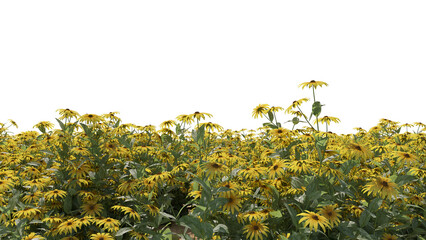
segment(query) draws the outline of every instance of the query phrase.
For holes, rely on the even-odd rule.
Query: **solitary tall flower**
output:
[[[269,109],[269,105],[267,104],[260,104],[255,108],[254,109],[252,113],[253,118],[257,119],[259,116],[267,113]]]
[[[285,111],[285,113],[289,114],[289,112],[290,114],[292,110],[298,107],[303,103],[309,101],[309,99],[307,98],[304,98],[294,101],[293,102]]]
[[[320,81],[311,80],[310,82],[305,82],[300,84],[299,87],[302,87],[303,90],[305,87],[312,88],[316,89],[318,86],[322,87],[323,85],[328,86],[328,84],[324,82]]]

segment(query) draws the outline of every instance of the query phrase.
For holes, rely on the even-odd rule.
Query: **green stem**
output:
[[[314,128],[306,117],[304,113],[303,115],[303,113],[299,106],[297,106],[297,107],[302,114],[306,121],[311,127],[312,128],[315,130],[315,128]]]

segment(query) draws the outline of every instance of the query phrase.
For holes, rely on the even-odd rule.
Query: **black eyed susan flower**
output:
[[[68,237],[61,238],[61,240],[80,240],[76,237],[72,236],[68,236]]]
[[[102,122],[104,120],[101,116],[94,114],[85,114],[81,116],[78,120],[81,122],[83,122],[89,124],[94,124]]]
[[[150,204],[146,204],[144,207],[145,209],[149,211],[149,212],[152,216],[156,216],[160,211],[158,207],[154,205]]]
[[[43,195],[44,194],[38,191],[35,192],[30,194],[28,194],[23,197],[22,196],[22,201],[27,204],[32,203],[36,203]]]
[[[37,208],[36,208],[27,207],[22,210],[20,210],[14,213],[13,216],[16,218],[23,219],[27,219],[31,220],[37,216],[37,215],[41,214],[41,211]]]
[[[210,132],[215,130],[219,131],[223,131],[223,127],[218,124],[210,122],[206,123],[201,123],[200,126],[204,126],[206,130]]]
[[[141,233],[135,231],[131,231],[130,234],[132,237],[138,240],[148,240],[148,238],[147,234]]]
[[[327,205],[329,206],[325,206],[319,210],[319,213],[323,216],[328,220],[330,224],[330,228],[334,228],[333,227],[338,225],[340,222],[341,215],[339,214],[340,210],[336,209],[336,205]]]
[[[105,230],[109,232],[115,232],[119,230],[120,222],[121,221],[111,218],[107,217],[109,218],[99,219],[97,219],[95,220],[97,225]]]
[[[227,168],[226,166],[220,163],[214,161],[210,161],[206,163],[205,166],[207,173],[210,176],[214,176],[225,172]]]
[[[163,122],[158,126],[161,128],[173,128],[171,127],[176,126],[176,122],[173,120],[168,120]]]
[[[385,199],[387,198],[391,199],[393,196],[396,197],[398,193],[397,189],[397,185],[388,178],[378,176],[373,180],[366,184],[367,185],[363,188],[363,192],[367,192],[368,195],[372,194],[375,196],[379,196]]]
[[[400,161],[404,163],[408,163],[410,164],[416,162],[418,160],[417,156],[414,155],[410,153],[406,152],[398,151],[393,152],[393,153],[398,159]]]
[[[67,192],[62,190],[56,189],[54,190],[53,190],[46,192],[44,196],[46,200],[56,200],[57,198],[61,198],[61,199],[65,197],[67,194]]]
[[[383,235],[383,236],[382,240],[396,240],[399,238],[397,236],[386,233]]]
[[[202,192],[200,191],[192,191],[188,193],[189,196],[195,198],[193,199],[197,199],[201,198]]]
[[[85,203],[81,206],[82,212],[82,214],[85,216],[100,216],[103,210],[103,208],[102,204],[101,204],[96,201],[89,201]]]
[[[250,211],[243,213],[239,214],[239,219],[250,222],[255,221],[259,221],[263,218],[263,214],[261,212],[257,211]]]
[[[67,119],[76,118],[80,116],[80,114],[78,112],[71,110],[67,108],[68,109],[60,109],[56,110],[61,116],[59,118],[60,120]]]
[[[71,218],[61,223],[58,227],[58,233],[61,234],[72,234],[73,232],[77,232],[77,228],[81,228],[81,224],[76,220],[79,220],[75,218]]]
[[[309,101],[309,99],[307,98],[304,98],[294,101],[293,102],[285,111],[285,113],[289,114],[289,112],[290,114],[292,110],[299,107],[299,105],[300,107],[302,103]]]
[[[318,214],[310,211],[306,211],[306,213],[302,213],[298,214],[298,216],[301,215],[302,217],[299,221],[299,223],[304,222],[304,227],[308,226],[309,224],[309,228],[310,230],[314,229],[316,233],[318,229],[318,225],[319,226],[323,229],[324,233],[326,230],[325,228],[330,226],[329,221],[325,217]]]
[[[138,186],[139,186],[139,181],[136,179],[129,179],[120,184],[117,189],[118,193],[125,195],[133,193]]]
[[[7,191],[13,188],[14,184],[14,182],[12,180],[8,179],[0,179],[0,193]]]
[[[281,160],[276,160],[270,168],[269,166],[268,173],[269,177],[272,178],[280,177],[284,175],[285,173],[284,168],[286,165],[286,163]]]
[[[354,142],[350,142],[342,147],[340,152],[345,156],[348,158],[354,158],[352,157],[358,158],[364,160],[366,160],[372,157],[373,157],[373,153],[366,145],[359,143]]]
[[[328,86],[328,84],[324,82],[320,81],[311,80],[310,82],[306,82],[299,84],[299,88],[300,86],[303,90],[305,87],[312,88],[316,89],[318,86],[321,87],[324,85],[324,86]]]
[[[90,239],[91,240],[114,240],[114,238],[108,233],[97,233],[95,234],[91,234]]]
[[[49,129],[53,129],[54,128],[54,124],[48,121],[42,121],[33,126],[33,128],[37,128],[41,130],[42,129],[47,130]]]
[[[259,221],[251,221],[249,225],[244,226],[244,233],[246,233],[246,238],[258,240],[262,240],[264,236],[266,236],[267,235],[269,230],[267,226],[263,223]]]
[[[239,210],[241,207],[241,200],[237,193],[230,191],[226,191],[228,192],[223,192],[221,193],[221,197],[226,199],[226,202],[223,207],[223,211],[227,211],[232,213],[232,215],[235,211],[239,211]]]
[[[260,104],[255,108],[254,109],[252,113],[253,118],[257,119],[260,116],[267,113],[269,110],[269,105],[267,104]]]
[[[83,217],[82,217],[77,220],[79,224],[83,225],[81,226],[86,226],[91,225],[94,221],[94,217],[89,216],[85,216]]]
[[[194,111],[194,113],[190,115],[193,119],[197,119],[198,122],[200,119],[204,119],[203,120],[207,117],[213,117],[213,115],[209,113],[205,113],[196,111],[195,113]]]
[[[33,232],[28,235],[22,238],[22,240],[44,240],[45,238]]]
[[[180,121],[185,124],[191,124],[195,121],[194,120],[191,115],[187,115],[183,114],[178,116],[175,118],[179,121]]]
[[[78,154],[85,156],[89,155],[91,153],[86,149],[88,148],[80,147],[75,147],[71,149],[71,153]]]

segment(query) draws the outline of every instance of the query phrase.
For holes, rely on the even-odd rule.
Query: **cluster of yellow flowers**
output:
[[[325,235],[332,239],[342,235],[352,239],[367,234],[384,239],[412,236],[426,230],[424,215],[426,140],[424,133],[426,125],[418,122],[411,125],[418,127],[417,132],[402,132],[402,127],[409,127],[386,119],[368,131],[361,129],[354,135],[344,135],[318,131],[312,126],[299,129],[286,129],[279,124],[273,113],[285,109],[264,104],[254,108],[253,117],[266,116],[271,123],[256,130],[224,130],[219,124],[199,122],[212,114],[197,112],[163,122],[158,131],[153,125],[143,126],[122,123],[116,111],[102,115],[90,114],[80,115],[71,109],[60,109],[58,121],[61,129],[55,129],[51,122],[40,122],[34,126],[41,132],[31,131],[10,135],[3,123],[0,134],[0,239],[89,239],[93,240],[120,239],[170,239],[171,234],[209,239],[318,239]],[[294,101],[287,111],[297,116],[308,118],[300,111],[293,110],[306,100]],[[329,117],[318,118],[319,114],[313,114],[317,119],[313,124],[338,122],[337,118]],[[171,232],[170,223],[184,227],[185,232]],[[301,86],[315,88],[326,84],[312,81]]]

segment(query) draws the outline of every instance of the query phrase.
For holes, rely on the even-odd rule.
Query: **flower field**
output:
[[[0,239],[104,240],[117,239],[248,239],[253,240],[278,239],[426,239],[425,196],[426,125],[420,122],[401,124],[382,118],[377,125],[368,130],[357,128],[357,134],[340,135],[329,131],[329,126],[341,122],[337,117],[322,116],[322,105],[315,97],[315,91],[327,83],[312,80],[299,86],[312,90],[313,98],[311,113],[305,114],[299,107],[311,100],[305,98],[295,101],[285,108],[261,104],[253,109],[253,118],[264,118],[266,122],[258,130],[224,130],[220,125],[207,120],[212,114],[200,112],[177,116],[175,120],[164,121],[159,127],[123,124],[115,111],[104,115],[81,114],[69,109],[59,109],[56,121],[60,127],[55,130],[52,122],[41,122],[35,125],[35,130],[14,134],[8,132],[15,122],[0,124]],[[291,120],[284,122],[275,116],[280,110],[289,115]]]

